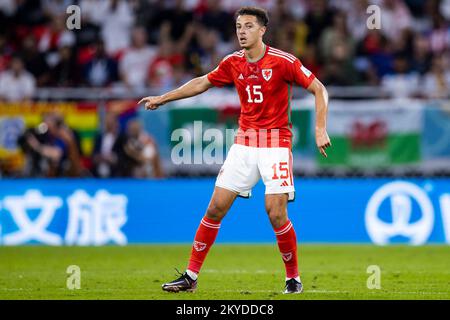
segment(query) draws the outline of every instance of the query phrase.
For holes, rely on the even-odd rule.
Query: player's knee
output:
[[[211,203],[208,207],[206,212],[206,216],[210,219],[217,221],[221,221],[227,212],[225,207],[220,205],[220,204],[215,203]]]
[[[275,198],[267,202],[266,205],[267,214],[268,214],[270,221],[273,227],[277,228],[281,226],[286,222],[287,218],[287,214],[286,205],[285,201],[281,198]]]
[[[286,201],[287,200],[282,197],[272,197],[266,199],[266,210],[269,215],[269,216],[283,214],[286,210]]]
[[[273,210],[269,212],[268,211],[270,221],[272,225],[274,228],[278,228],[282,226],[286,221],[287,219],[287,214],[285,210]]]

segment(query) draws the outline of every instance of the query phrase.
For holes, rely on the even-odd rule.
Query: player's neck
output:
[[[245,53],[247,61],[252,62],[256,62],[261,59],[264,55],[266,50],[266,45],[261,41],[253,47],[248,49],[245,49]]]

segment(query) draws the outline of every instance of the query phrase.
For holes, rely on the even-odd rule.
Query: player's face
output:
[[[245,49],[251,48],[255,45],[262,40],[262,37],[265,31],[265,27],[259,24],[256,17],[251,15],[241,15],[237,17],[236,24],[236,33],[240,46]]]

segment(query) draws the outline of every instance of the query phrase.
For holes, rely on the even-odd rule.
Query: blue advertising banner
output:
[[[208,204],[214,185],[214,179],[171,179],[154,181],[144,180],[35,180],[0,180],[0,245],[44,244],[51,245],[95,245],[139,243],[190,243]],[[403,180],[381,179],[308,179],[296,178],[296,200],[288,206],[289,216],[295,227],[299,242],[354,243],[373,243],[381,245],[396,243],[408,243],[414,245],[430,243],[450,243],[450,179],[413,179]],[[254,187],[252,199],[238,198],[223,221],[217,242],[274,242],[275,237],[264,208],[264,185],[260,183]]]

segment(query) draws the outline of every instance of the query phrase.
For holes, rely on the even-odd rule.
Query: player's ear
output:
[[[260,35],[263,36],[264,35],[266,31],[266,27],[264,26],[263,25],[260,29]]]

